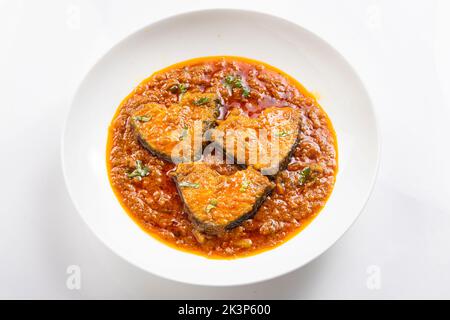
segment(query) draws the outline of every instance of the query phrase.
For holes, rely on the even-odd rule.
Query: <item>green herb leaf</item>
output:
[[[186,84],[183,83],[179,84],[175,84],[169,87],[169,91],[174,94],[179,94],[178,97],[178,101],[182,101],[181,100],[185,92],[187,92],[188,88],[189,88],[189,84]]]
[[[206,97],[202,97],[200,98],[197,100],[196,100],[193,102],[194,104],[200,106],[198,105],[203,105],[209,102],[210,100],[210,98]]]
[[[188,90],[189,86],[188,84],[183,84],[183,83],[179,85],[179,90],[181,94],[185,93]]]
[[[135,170],[127,174],[128,178],[133,179],[133,178],[137,178],[138,182],[142,180],[142,177],[148,176],[150,171],[148,167],[142,165],[142,161],[140,160],[136,160],[136,166]]]
[[[197,183],[192,183],[187,181],[184,181],[177,184],[181,187],[185,187],[198,189],[201,186]]]
[[[237,78],[235,79],[233,84],[235,88],[243,88],[242,81],[240,78]]]
[[[277,133],[276,131],[275,136],[280,137],[284,137],[292,133],[282,130],[284,131],[278,132]]]
[[[240,192],[246,192],[246,191],[250,184],[250,182],[246,180],[243,180],[242,184],[241,185]]]
[[[178,93],[182,94],[186,92],[188,90],[189,86],[190,85],[186,84],[180,83],[182,84],[175,84],[169,87],[169,91],[174,94],[178,94]]]
[[[224,80],[226,84],[232,86],[235,80],[235,77],[231,75],[227,75]]]
[[[152,118],[152,116],[150,115],[148,116],[134,116],[133,118],[135,121],[146,122],[150,121]]]
[[[232,92],[232,89],[235,88],[242,89],[242,97],[247,98],[250,96],[250,88],[247,86],[243,84],[241,76],[227,75],[224,79],[225,86],[227,87],[230,93],[231,96]]]
[[[311,181],[312,181],[313,178],[311,168],[309,167],[305,167],[300,173],[298,181],[299,185],[302,186]]]
[[[217,199],[210,199],[209,202],[210,203],[206,206],[205,211],[208,213],[213,209],[217,207],[218,202]]]

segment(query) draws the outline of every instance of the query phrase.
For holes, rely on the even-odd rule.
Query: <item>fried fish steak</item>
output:
[[[288,107],[270,107],[263,110],[257,118],[251,118],[238,109],[233,109],[229,114],[225,120],[218,120],[218,125],[212,137],[214,141],[220,145],[228,155],[233,157],[237,164],[252,166],[266,175],[274,175],[286,167],[293,151],[299,142],[301,125],[300,110],[296,108]]]
[[[203,139],[203,135],[205,131],[215,126],[219,111],[216,94],[210,93],[186,93],[179,103],[167,107],[161,104],[151,103],[145,104],[134,113],[131,118],[131,124],[135,131],[139,142],[151,153],[167,161],[176,163],[182,161],[193,160],[200,156]]]
[[[243,170],[238,170],[231,174],[225,175],[214,170],[211,163],[199,162],[194,162],[190,163],[179,163],[172,175],[186,210],[191,220],[199,231],[211,235],[215,235],[220,234],[237,226],[247,219],[253,216],[264,201],[274,188],[274,184],[265,176],[251,167]]]

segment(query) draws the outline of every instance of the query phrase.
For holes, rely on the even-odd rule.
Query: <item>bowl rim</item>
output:
[[[365,209],[375,186],[378,176],[381,159],[381,135],[379,127],[379,118],[369,90],[365,83],[359,75],[353,65],[337,49],[315,33],[304,27],[292,21],[274,14],[256,10],[228,8],[209,8],[211,9],[188,10],[175,14],[166,16],[151,22],[132,31],[110,46],[87,68],[70,98],[69,108],[66,112],[61,132],[60,141],[60,153],[61,167],[65,185],[70,199],[82,221],[101,243],[118,257],[137,268],[160,278],[184,284],[194,285],[202,287],[236,287],[264,282],[289,274],[303,267],[319,257],[335,245],[353,226]],[[65,142],[65,138],[69,119],[74,108],[75,98],[79,93],[84,82],[95,68],[110,52],[133,36],[159,23],[195,14],[216,14],[219,13],[249,14],[266,18],[276,19],[293,27],[298,28],[317,39],[331,48],[334,52],[347,66],[354,77],[361,85],[367,97],[369,108],[372,114],[376,141],[376,151],[375,167],[370,180],[368,189],[364,197],[364,202],[358,213],[348,227],[324,250],[313,255],[302,263],[290,269],[251,280],[246,280],[234,282],[209,284],[175,278],[146,269],[121,255],[107,243],[104,239],[99,236],[81,213],[80,206],[74,197],[74,193],[69,184],[67,169],[64,156],[66,147]],[[270,250],[275,250],[279,247],[277,247]]]

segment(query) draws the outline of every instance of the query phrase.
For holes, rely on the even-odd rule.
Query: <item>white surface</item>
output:
[[[449,105],[444,102],[449,96],[449,50],[450,28],[448,20],[449,6],[443,1],[275,1],[173,1],[152,5],[147,1],[39,1],[0,1],[0,86],[2,95],[0,136],[2,179],[0,187],[2,221],[0,225],[0,298],[450,298],[450,238],[449,135]],[[282,277],[258,284],[233,288],[209,288],[179,284],[150,275],[130,265],[108,250],[88,229],[74,209],[65,190],[59,160],[59,144],[63,120],[76,86],[93,62],[112,45],[131,32],[153,21],[183,11],[225,5],[229,7],[255,9],[284,17],[311,30],[333,45],[353,64],[369,89],[378,113],[383,142],[380,173],[373,195],[358,221],[335,246],[306,267]],[[80,265],[82,274],[82,290],[68,290],[66,286],[66,270],[69,265]],[[380,276],[379,286],[373,286],[374,269]]]
[[[379,159],[379,140],[373,107],[367,92],[358,76],[341,55],[315,35],[291,23],[273,16],[248,11],[223,9],[200,11],[179,15],[148,26],[131,35],[112,48],[89,72],[76,93],[64,130],[62,150],[63,169],[69,192],[83,219],[97,236],[117,254],[142,269],[169,279],[192,284],[225,286],[255,283],[288,273],[306,264],[321,254],[335,243],[355,221],[364,206],[373,187]],[[287,243],[273,250],[243,259],[230,260],[212,260],[170,248],[143,232],[124,212],[111,189],[106,170],[105,155],[108,127],[118,105],[137,83],[135,79],[143,80],[150,74],[174,63],[201,56],[213,56],[218,54],[227,55],[235,54],[264,61],[285,71],[321,96],[321,103],[332,120],[338,138],[339,150],[339,172],[333,193],[319,216],[302,232]],[[238,33],[246,34],[246,38],[235,38]],[[183,51],[179,49],[179,43],[185,43]]]

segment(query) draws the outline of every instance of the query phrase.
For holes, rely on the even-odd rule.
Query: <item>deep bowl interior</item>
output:
[[[116,45],[94,65],[81,84],[74,98],[64,131],[62,152],[63,170],[70,194],[81,216],[96,235],[114,252],[138,267],[166,278],[188,283],[207,285],[237,285],[265,280],[281,275],[304,265],[328,249],[353,223],[362,209],[370,193],[377,170],[379,145],[375,116],[366,90],[351,66],[332,47],[312,33],[290,22],[265,14],[236,10],[207,10],[178,15],[150,25],[134,33]],[[275,249],[250,257],[232,260],[213,260],[176,250],[156,240],[140,229],[123,210],[114,195],[108,181],[105,156],[108,126],[119,103],[140,82],[154,72],[177,62],[196,57],[226,55],[241,56],[263,61],[284,71],[298,80],[308,89],[320,93],[319,102],[328,114],[336,130],[339,150],[339,171],[334,191],[326,206],[315,220],[297,236]]]

